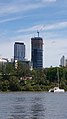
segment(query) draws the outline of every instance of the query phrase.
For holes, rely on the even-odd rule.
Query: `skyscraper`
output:
[[[65,66],[65,56],[62,56],[60,60],[60,66]]]
[[[16,42],[15,41],[14,48],[14,60],[23,61],[25,60],[25,47],[24,43]]]
[[[40,38],[38,33],[38,37],[31,38],[31,61],[34,69],[35,68],[42,68],[43,66],[43,40],[41,37]]]

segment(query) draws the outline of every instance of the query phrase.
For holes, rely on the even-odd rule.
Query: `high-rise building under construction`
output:
[[[39,38],[39,34],[38,33],[38,37],[31,38],[31,61],[34,69],[35,68],[43,68],[43,40],[40,36]]]

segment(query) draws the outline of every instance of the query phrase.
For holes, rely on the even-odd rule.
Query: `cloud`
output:
[[[24,12],[29,10],[33,10],[34,8],[34,10],[41,7],[45,7],[47,5],[43,3],[47,3],[56,2],[56,0],[46,0],[32,1],[28,0],[27,2],[27,0],[23,1],[19,0],[19,3],[18,1],[12,2],[5,3],[7,2],[5,2],[1,4],[0,2],[0,15],[5,15],[12,14],[20,12]]]
[[[56,0],[42,0],[42,2],[56,2]]]
[[[18,33],[23,32],[31,32],[39,30],[40,31],[49,30],[53,30],[58,29],[67,28],[67,21],[63,21],[65,22],[60,22],[52,24],[43,25],[43,24],[36,25],[25,29],[21,29],[17,30]],[[22,19],[26,17],[30,17],[29,16],[25,16],[21,17],[22,16],[18,17],[9,18],[1,20],[0,19],[0,23],[3,23],[17,20]]]
[[[21,17],[13,17],[15,18],[11,18],[0,20],[0,23],[3,23],[13,21],[21,19]]]
[[[23,29],[21,29],[17,30],[18,33],[23,32],[33,32],[39,30],[39,31],[43,31],[46,30],[44,31],[49,30],[53,30],[57,29],[58,31],[58,29],[67,28],[67,21],[65,22],[60,22],[52,24],[43,25],[39,24],[41,25],[36,25],[29,28]]]
[[[16,30],[18,31],[16,32],[31,32],[39,30],[40,31],[43,26],[44,25],[36,25],[29,28],[23,29]]]
[[[67,21],[65,22],[60,22],[53,24],[45,26],[44,27],[45,30],[51,30],[54,29],[52,30],[57,29],[61,29],[67,27]]]
[[[1,4],[0,7],[0,15],[12,14],[15,13],[27,11],[33,9],[35,9],[41,6],[39,2],[37,5],[35,1],[35,3],[28,3],[28,5],[26,5],[27,3],[26,2],[22,3],[18,2],[17,4],[17,2],[15,3],[11,2],[13,3],[5,4]]]
[[[33,17],[33,16],[36,17],[36,15],[25,15],[23,16],[11,17],[10,19],[9,17],[7,18],[2,19],[1,18],[0,23],[4,23],[13,21],[26,18]]]

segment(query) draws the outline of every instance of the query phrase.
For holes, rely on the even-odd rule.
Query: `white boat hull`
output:
[[[54,87],[54,88],[49,90],[49,92],[65,92],[64,89],[60,89],[59,87]]]
[[[64,89],[56,89],[58,90],[54,90],[54,92],[65,92]]]

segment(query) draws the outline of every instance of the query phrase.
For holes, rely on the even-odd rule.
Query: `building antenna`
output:
[[[38,36],[39,38],[39,31],[37,29]]]

